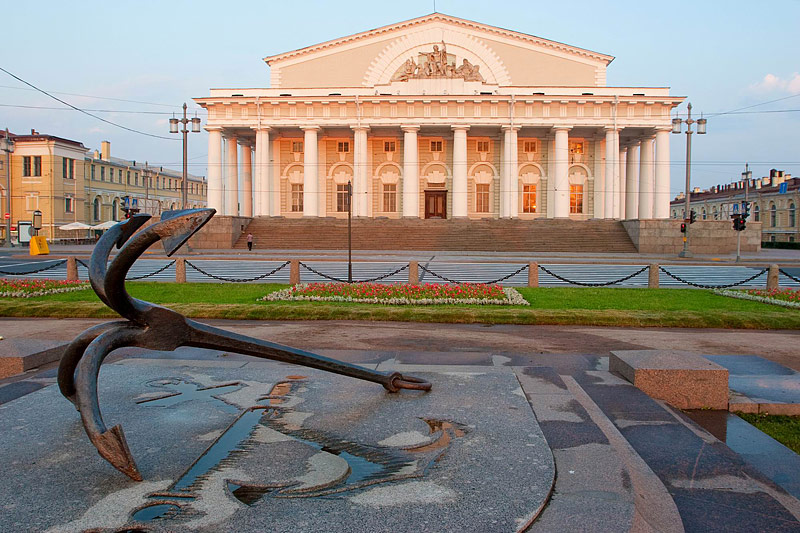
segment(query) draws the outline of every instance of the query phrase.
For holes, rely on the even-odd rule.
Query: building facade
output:
[[[715,186],[707,190],[695,189],[690,196],[691,207],[699,220],[730,220],[730,216],[741,211],[741,203],[747,198],[751,208],[750,221],[761,222],[762,242],[800,242],[800,227],[797,210],[800,206],[800,178],[795,178],[783,171],[772,169],[769,176]],[[681,194],[671,202],[671,218],[683,219],[685,211],[685,195]]]
[[[34,210],[42,211],[42,234],[50,239],[77,236],[74,231],[60,231],[58,227],[73,222],[82,222],[90,225],[119,220],[124,216],[123,207],[129,206],[157,216],[164,210],[178,208],[181,204],[182,172],[145,165],[137,162],[111,157],[109,142],[102,142],[102,151],[90,151],[80,142],[33,131],[28,135],[9,134],[14,143],[14,150],[11,154],[11,218],[13,227],[21,221],[31,221]],[[189,175],[189,202],[191,207],[206,206],[206,178]],[[2,208],[5,212],[5,173],[0,175],[2,185]],[[7,166],[6,153],[2,153],[3,167]]]
[[[435,13],[423,17],[266,58],[272,76],[270,89],[212,89],[209,96],[195,100],[208,111],[208,205],[228,216],[340,217],[348,215],[348,182],[353,190],[352,208],[354,216],[400,218],[593,218],[669,219],[670,184],[669,143],[671,110],[684,99],[669,95],[668,88],[606,87],[606,69],[613,57],[509,30]]]

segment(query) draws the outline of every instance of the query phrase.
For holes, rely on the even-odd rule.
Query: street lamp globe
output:
[[[674,118],[672,121],[672,133],[677,134],[681,133],[682,121],[680,118]]]
[[[173,117],[169,119],[169,129],[170,133],[177,133],[179,132],[178,125],[179,121],[178,119]]]
[[[696,121],[697,127],[697,133],[700,134],[706,134],[706,131],[707,119],[703,118],[701,118]]]
[[[201,131],[201,120],[199,117],[195,117],[191,119],[192,127],[192,132],[196,133],[200,133]]]

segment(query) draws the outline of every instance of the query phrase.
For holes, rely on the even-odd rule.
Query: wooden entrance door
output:
[[[425,191],[425,219],[442,219],[446,218],[446,191]]]

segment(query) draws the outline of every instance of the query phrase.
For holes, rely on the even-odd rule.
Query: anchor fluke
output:
[[[163,212],[161,218],[160,231],[160,235],[163,246],[167,255],[170,256],[178,250],[185,242],[208,222],[213,217],[216,212],[214,209],[187,209],[185,210],[176,210]]]
[[[110,429],[99,435],[90,436],[100,455],[108,461],[117,469],[135,481],[142,481],[142,477],[136,465],[127,443],[124,433],[120,425],[115,425]]]

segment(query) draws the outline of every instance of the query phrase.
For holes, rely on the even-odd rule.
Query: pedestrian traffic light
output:
[[[743,213],[742,217],[745,221],[750,215],[750,202],[742,202],[743,208]]]
[[[689,220],[690,224],[695,222],[696,220],[696,212],[693,210],[691,210],[690,213],[690,218]]]
[[[686,223],[681,223],[680,229],[681,233],[686,233]]]

